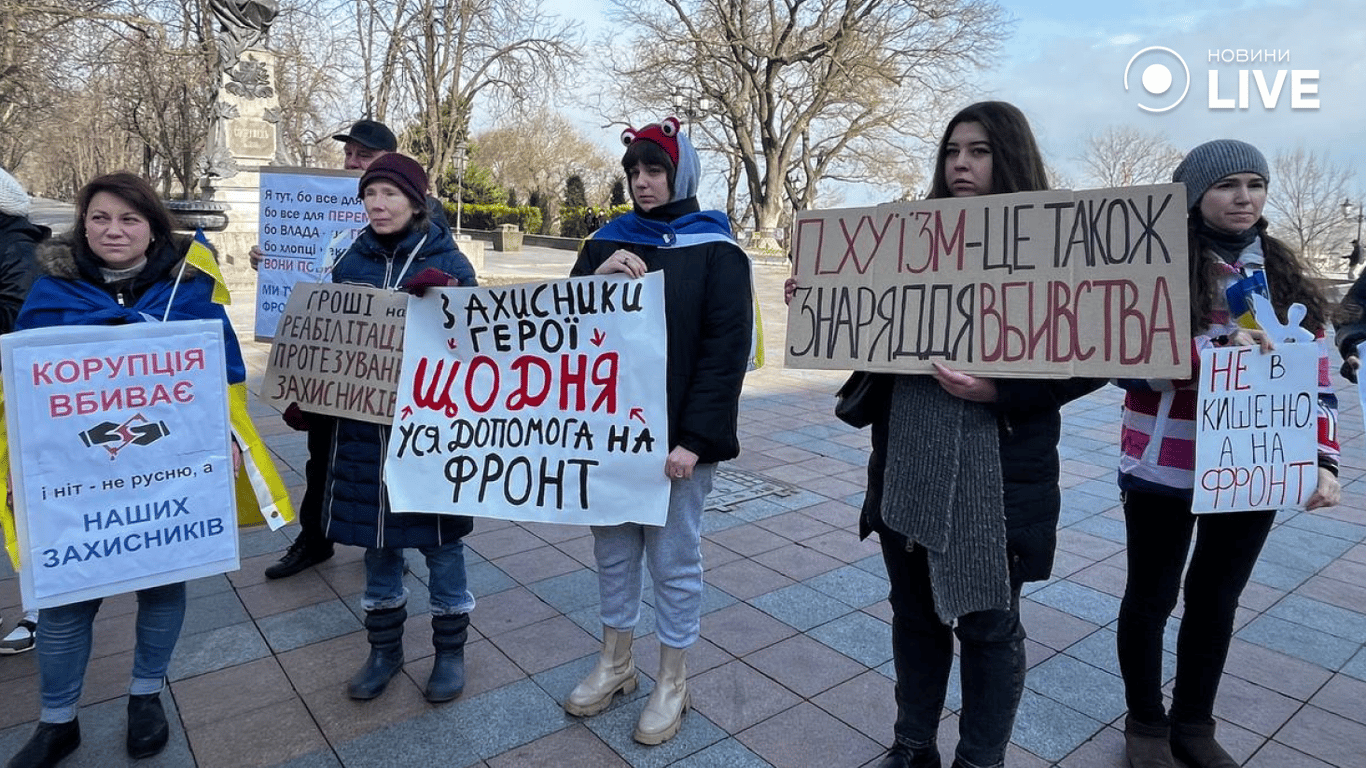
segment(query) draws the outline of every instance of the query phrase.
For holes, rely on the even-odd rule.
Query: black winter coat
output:
[[[1342,300],[1335,327],[1336,329],[1335,342],[1343,359],[1356,354],[1356,348],[1362,341],[1366,341],[1366,274],[1362,274],[1352,285]],[[1344,362],[1341,372],[1344,377],[1356,383],[1358,379],[1357,372]]]
[[[326,538],[339,543],[365,547],[424,548],[452,542],[472,531],[474,521],[468,516],[392,513],[381,471],[392,429],[388,426],[337,417],[322,422],[332,429],[332,445],[323,502],[323,522]],[[431,266],[458,278],[460,285],[477,285],[473,268],[451,240],[436,224],[428,224],[426,241],[405,271],[404,266],[423,233],[409,232],[392,251],[384,248],[368,226],[333,269],[332,282],[391,287]]]
[[[1107,382],[1100,379],[1072,378],[1068,379],[996,379],[997,401],[990,405],[997,414],[1006,521],[1008,557],[1012,583],[1049,579],[1055,552],[1061,501],[1059,486],[1060,464],[1057,450],[1061,429],[1060,407],[1099,388]],[[867,490],[862,508],[859,534],[865,538],[871,531],[884,529],[880,513],[887,446],[890,402],[879,404],[879,414],[872,424],[872,452],[869,459]]]
[[[15,319],[33,283],[41,273],[35,258],[35,245],[51,236],[51,231],[48,227],[34,224],[26,217],[0,214],[0,334],[13,330]]]
[[[670,449],[679,445],[697,454],[699,463],[714,463],[734,458],[739,454],[738,425],[739,398],[751,346],[753,326],[751,274],[747,255],[731,242],[710,242],[670,249],[596,239],[586,241],[570,274],[574,276],[590,275],[613,253],[621,248],[636,254],[647,264],[647,271],[663,271],[665,278],[665,308],[667,331],[667,387]]]

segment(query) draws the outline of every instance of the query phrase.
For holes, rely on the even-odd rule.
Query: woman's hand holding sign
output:
[[[1340,502],[1341,488],[1338,478],[1329,470],[1323,467],[1318,467],[1318,482],[1316,490],[1305,503],[1305,509],[1310,510],[1335,506]]]
[[[974,402],[984,403],[995,402],[997,398],[996,385],[992,379],[974,376],[956,371],[936,362],[934,377],[945,391],[954,396]]]
[[[646,263],[638,256],[623,249],[618,249],[595,269],[595,274],[603,275],[614,273],[623,273],[634,278],[642,277],[647,271]]]

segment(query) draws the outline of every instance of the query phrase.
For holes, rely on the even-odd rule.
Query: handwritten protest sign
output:
[[[663,275],[652,272],[640,279],[603,276],[492,288],[440,288],[410,302],[397,414],[384,473],[395,511],[447,513],[525,521],[609,525],[630,521],[662,526],[666,518],[670,485],[663,471],[668,447]]]
[[[320,282],[332,263],[345,252],[368,221],[357,193],[358,172],[320,169],[269,166],[261,168],[259,244],[263,257],[259,266],[254,335],[260,340],[268,340],[274,333],[293,285],[300,282]]]
[[[1189,375],[1188,263],[1184,187],[1172,184],[1091,191],[1051,191],[890,204],[869,208],[815,211],[799,214],[794,224],[793,265],[799,288],[788,309],[786,363],[791,367],[925,373],[938,361],[964,372],[1029,377],[1114,376],[1177,377]]]
[[[1319,348],[1316,344],[1278,344],[1272,352],[1262,354],[1257,347],[1226,347],[1201,350],[1200,363],[1193,511],[1197,513],[1277,509],[1301,505],[1313,494],[1317,484],[1317,379]]]
[[[222,325],[213,319],[109,326],[78,326],[27,330],[2,337],[7,428],[21,566],[20,583],[25,608],[44,608],[238,569],[238,554]]]
[[[404,344],[404,320],[408,294],[364,286],[324,283],[299,283],[289,297],[273,342],[262,387],[262,401],[281,407],[297,402],[302,410],[388,425],[393,418],[395,394]]]

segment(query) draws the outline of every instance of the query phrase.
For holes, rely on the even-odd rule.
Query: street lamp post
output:
[[[1353,271],[1360,261],[1361,251],[1361,236],[1363,219],[1366,219],[1366,211],[1363,211],[1361,201],[1353,205],[1349,199],[1344,199],[1341,205],[1345,221],[1351,222],[1354,217],[1357,225],[1356,238],[1353,242],[1353,249],[1347,258],[1349,262],[1347,273],[1349,279],[1354,279]],[[1352,215],[1355,208],[1355,216]]]
[[[1353,220],[1353,216],[1352,212],[1355,208],[1355,220],[1357,225],[1356,242],[1360,243],[1363,219],[1366,219],[1366,212],[1363,212],[1361,201],[1354,205],[1349,199],[1344,199],[1341,205],[1345,219],[1349,222]]]
[[[687,94],[681,89],[675,88],[672,94],[672,105],[675,114],[683,118],[683,123],[684,132],[690,134],[690,123],[707,114],[712,108],[712,102],[708,97],[702,96],[693,101],[691,93]]]
[[[300,135],[301,161],[303,167],[311,167],[313,162],[313,158],[317,143],[319,139],[316,133],[309,129],[304,129]]]
[[[463,201],[463,178],[465,173],[468,154],[468,143],[463,139],[455,146],[455,163],[457,175],[457,212],[456,233],[457,239],[461,236]]]

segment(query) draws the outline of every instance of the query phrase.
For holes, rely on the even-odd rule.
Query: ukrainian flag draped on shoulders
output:
[[[682,248],[709,242],[727,242],[739,248],[732,235],[728,219],[721,211],[703,210],[685,214],[670,221],[646,218],[633,213],[628,213],[611,220],[593,234],[591,238],[627,243],[646,245],[662,248]]]
[[[703,244],[720,242],[727,243],[744,252],[733,238],[728,217],[724,213],[714,210],[698,210],[667,220],[643,217],[634,212],[625,214],[609,221],[591,235],[589,239],[650,246],[662,249],[680,249]],[[762,321],[757,295],[753,299],[753,328],[747,370],[752,371],[763,366],[764,358]]]
[[[15,330],[68,325],[112,325],[169,320],[214,319],[223,323],[227,371],[230,422],[233,436],[242,453],[242,466],[236,480],[237,515],[241,526],[265,522],[274,530],[295,519],[286,487],[247,411],[246,368],[235,332],[220,302],[216,301],[226,290],[211,250],[200,232],[197,238],[178,236],[152,253],[139,277],[130,282],[125,303],[99,283],[98,266],[79,262],[69,232],[38,246],[37,259],[45,274],[36,281],[16,320]],[[18,567],[18,552],[12,512],[7,505],[0,517],[11,562]],[[206,254],[214,265],[213,275],[185,266],[189,256],[201,249],[197,262]],[[8,468],[8,448],[4,420],[0,410],[0,461]],[[8,496],[8,477],[6,472],[0,478]]]

